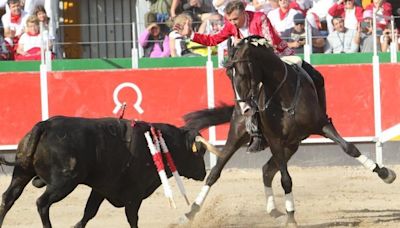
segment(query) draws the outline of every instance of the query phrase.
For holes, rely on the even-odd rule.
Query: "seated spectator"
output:
[[[360,52],[373,52],[373,38],[372,31],[373,33],[372,22],[372,12],[370,11],[364,11],[363,16],[363,20],[360,25],[359,28],[360,32]],[[377,50],[381,52],[381,46],[379,41],[377,38]]]
[[[363,10],[360,6],[355,6],[354,0],[338,0],[338,2],[333,4],[333,6],[329,9],[328,13],[333,17],[340,17],[344,18],[344,26],[349,29],[357,29],[358,25],[363,19]]]
[[[170,20],[170,10],[172,2],[172,0],[149,0],[150,4],[150,10],[145,15],[145,24],[147,24],[147,25],[151,23],[152,18],[156,18],[155,22],[160,23],[168,23]]]
[[[144,57],[156,58],[161,57],[170,57],[169,37],[164,25],[160,25],[154,22],[149,24],[148,24],[146,29],[140,34],[139,39],[139,43],[142,47],[144,51]]]
[[[328,31],[329,32],[333,31],[333,27],[331,22],[332,18],[328,13],[329,8],[333,5],[334,1],[335,0],[313,0],[313,5],[307,12],[306,21],[313,27],[320,30],[323,28],[322,22],[326,22],[327,27]]]
[[[42,22],[44,31],[41,31],[45,34],[43,35],[49,38],[47,39],[51,42],[55,41],[55,37],[49,33],[49,23],[50,19],[47,15],[47,13],[44,6],[42,5],[37,5],[34,10],[33,13],[33,15],[37,16],[38,20],[39,18],[39,23]]]
[[[173,29],[169,34],[170,45],[171,55],[172,57],[185,56],[201,56],[198,54],[196,54],[192,52],[188,49],[187,44],[190,40],[183,36],[178,33],[180,32],[175,29],[178,28],[183,28],[186,22],[191,26],[192,26],[192,19],[190,15],[183,13],[175,17],[173,21]]]
[[[382,52],[390,52],[390,45],[391,45],[393,41],[392,32],[390,29],[385,29],[380,37],[380,40]],[[397,29],[394,33],[394,35],[397,40],[397,46],[399,46],[400,42],[400,40],[398,38]]]
[[[290,8],[294,9],[300,13],[302,13],[305,17],[308,9],[310,9],[313,5],[313,4],[312,0],[293,0],[289,5]]]
[[[222,30],[223,26],[223,16],[216,12],[212,14],[211,15],[208,20],[202,23],[199,28],[198,33],[209,34],[215,34]],[[208,56],[208,47],[197,43],[192,41],[191,41],[187,44],[187,48],[193,52],[202,56]],[[225,41],[216,46],[210,47],[211,49],[211,54],[214,54],[213,55],[217,54],[218,48],[227,49],[227,42]],[[208,24],[210,27],[206,28]]]
[[[10,58],[10,54],[8,49],[7,48],[6,43],[3,37],[1,32],[0,33],[0,61],[3,60],[9,60]],[[1,31],[1,28],[0,30]]]
[[[213,0],[212,3],[217,12],[221,15],[224,15],[224,11],[226,4],[231,0]]]
[[[297,14],[297,11],[293,9],[289,8],[289,0],[280,0],[279,3],[279,8],[270,11],[267,16],[273,26],[279,34],[280,34],[286,30],[287,30],[294,27],[293,17]]]
[[[254,9],[250,11],[260,12],[264,12],[263,13],[267,14],[272,10],[279,8],[279,5],[278,0],[253,0],[251,4]],[[248,6],[247,8],[246,6],[246,10],[249,10]]]
[[[216,11],[212,3],[212,0],[172,0],[172,3],[170,13],[171,17],[174,18],[179,12],[180,11],[190,15],[191,16],[195,26],[196,26],[196,22],[198,22],[197,27],[200,25],[201,21],[205,21],[209,17],[211,13]]]
[[[25,27],[26,21],[29,15],[25,12],[22,9],[22,7],[20,3],[20,0],[8,0],[8,5],[10,9],[10,12],[3,15],[1,19],[4,29],[4,38],[8,44],[8,47],[11,53],[15,52],[14,44],[17,44],[20,37],[24,31]]]
[[[303,14],[299,13],[294,16],[294,21],[295,25],[292,29],[287,30],[281,34],[282,39],[286,40],[288,44],[288,46],[296,51],[296,53],[304,53],[304,48],[306,35],[305,26],[305,18]],[[325,45],[325,41],[321,36],[320,32],[316,29],[312,27],[312,43],[313,53],[318,53],[322,52]]]
[[[353,53],[358,52],[359,46],[359,35],[357,35],[357,30],[348,29],[344,27],[344,22],[343,18],[337,17],[336,17],[332,19],[332,23],[334,28],[334,31],[329,34],[327,38],[327,43],[325,53]]]
[[[390,24],[390,18],[392,15],[392,5],[388,2],[385,1],[387,0],[373,0],[373,3],[369,4],[365,9],[365,11],[369,11],[373,12],[374,8],[376,11],[376,19],[377,27],[378,27],[383,30]]]
[[[34,14],[28,17],[26,24],[26,33],[22,34],[19,40],[17,49],[15,57],[15,60],[19,61],[20,60],[41,60],[41,47],[47,43],[46,40],[42,41],[40,34],[39,24],[39,20]],[[45,39],[47,37],[42,37]]]

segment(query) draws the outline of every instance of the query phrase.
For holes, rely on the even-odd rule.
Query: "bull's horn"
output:
[[[208,151],[210,151],[210,152],[215,154],[217,156],[221,158],[224,157],[224,154],[214,146],[207,141],[207,140],[200,136],[196,136],[195,140],[196,142],[200,142],[204,144]]]

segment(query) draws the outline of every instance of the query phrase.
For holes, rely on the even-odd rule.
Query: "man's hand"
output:
[[[174,30],[176,30],[179,34],[183,36],[190,37],[193,32],[192,28],[191,23],[188,19],[183,25],[179,24],[177,24],[174,26]]]

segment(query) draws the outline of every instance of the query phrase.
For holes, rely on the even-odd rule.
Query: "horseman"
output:
[[[189,20],[181,27],[176,28],[181,35],[189,37],[194,42],[209,46],[214,46],[231,37],[235,45],[243,38],[253,35],[261,36],[267,39],[274,48],[275,52],[279,57],[295,55],[295,51],[288,47],[287,43],[283,40],[280,37],[264,13],[258,12],[245,11],[245,4],[240,0],[233,0],[228,3],[225,8],[225,26],[219,33],[212,35],[201,34],[193,32],[190,22]],[[265,149],[267,144],[263,136],[259,127],[259,116],[258,114],[246,119],[247,130],[251,137],[250,144],[248,148],[248,152],[257,152]],[[309,64],[303,61],[302,63],[302,67],[312,78],[316,87],[322,113],[326,113],[324,81],[323,76]]]

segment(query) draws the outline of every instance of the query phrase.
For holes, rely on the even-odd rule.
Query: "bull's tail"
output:
[[[34,155],[38,144],[43,133],[45,129],[45,125],[48,121],[43,121],[36,124],[31,131],[28,138],[27,139],[23,139],[19,144],[17,150],[17,154],[18,160],[17,158],[16,162],[23,166],[28,166],[32,164]]]
[[[2,156],[0,156],[0,165],[14,166],[18,163],[15,162],[12,162],[5,160],[6,159]]]
[[[224,105],[222,106],[210,109],[206,109],[200,110],[186,114],[183,118],[185,122],[185,127],[191,128],[192,129],[201,130],[208,127],[215,125],[219,125],[221,124],[228,123],[231,119],[233,113],[234,107],[233,105],[229,106],[228,105]]]

